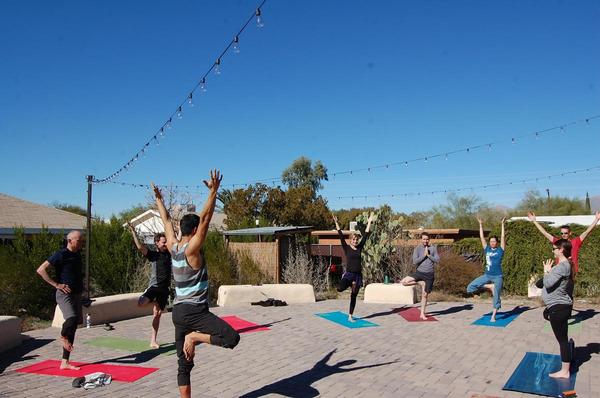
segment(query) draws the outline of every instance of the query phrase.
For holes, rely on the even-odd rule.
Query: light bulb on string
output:
[[[220,68],[221,62],[220,58],[218,58],[215,63],[214,66],[214,72],[216,75],[220,75],[221,74],[221,70]]]
[[[188,102],[187,100],[189,107],[194,107],[195,103],[194,105],[193,98],[193,93],[190,93],[188,97]]]
[[[516,139],[514,138],[512,138],[511,141],[512,144],[515,144],[516,143]]]
[[[207,79],[203,78],[200,83],[200,88],[202,92],[206,92],[207,90],[206,84],[206,80]]]
[[[448,155],[446,152],[444,159],[447,160],[448,160]]]
[[[164,129],[164,127],[161,127],[159,132],[159,136],[160,138],[164,138],[165,134]],[[158,140],[157,143],[158,145]]]
[[[256,17],[256,23],[259,28],[265,27],[264,26],[264,21],[260,8],[258,8],[255,13]]]
[[[166,124],[167,129],[172,129],[172,118],[169,118],[169,119]]]
[[[239,54],[240,52],[239,39],[240,38],[236,35],[233,41],[233,46],[232,46],[234,54]]]
[[[492,149],[492,144],[488,144],[487,147],[488,145],[488,151],[491,151]]]
[[[178,119],[182,119],[183,117],[183,111],[181,106],[180,105],[177,111],[176,116]]]

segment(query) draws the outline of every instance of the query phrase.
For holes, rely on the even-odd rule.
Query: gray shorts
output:
[[[81,299],[81,293],[74,293],[66,294],[61,291],[57,289],[56,292],[56,302],[60,309],[62,313],[65,320],[72,317],[77,317],[79,324],[83,322],[82,308]]]

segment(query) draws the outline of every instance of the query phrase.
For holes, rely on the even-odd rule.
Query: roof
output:
[[[577,224],[587,226],[592,224],[595,220],[595,215],[567,215],[565,216],[536,216],[536,220],[539,222],[549,223],[551,227],[552,226],[557,226],[572,224]],[[529,217],[512,217],[509,221],[519,220],[523,220],[527,221]]]
[[[287,235],[301,233],[307,233],[312,230],[312,226],[286,226],[284,227],[266,227],[252,228],[233,230],[223,231],[223,235],[228,236],[260,235]]]
[[[71,230],[83,230],[86,226],[86,217],[48,206],[38,204],[0,193],[0,235],[14,235],[14,227],[24,228],[26,234],[34,234],[40,232],[42,228],[47,228],[50,232],[55,233],[67,232]]]
[[[155,233],[164,232],[164,227],[158,211],[153,209],[149,209],[129,221],[139,234],[144,235],[154,235]],[[223,228],[226,217],[225,213],[215,212],[211,218],[210,227],[220,230]],[[127,224],[123,224],[124,228]]]

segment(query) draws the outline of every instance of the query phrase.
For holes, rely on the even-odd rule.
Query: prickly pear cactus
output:
[[[364,247],[362,253],[362,263],[363,277],[365,285],[372,282],[382,282],[388,270],[390,264],[390,260],[395,251],[394,241],[401,236],[402,228],[402,218],[398,217],[394,218],[393,210],[388,206],[383,206],[374,212],[374,219],[371,226],[371,234]],[[358,223],[357,227],[364,237],[366,227],[368,222],[369,212],[364,212],[355,218]]]

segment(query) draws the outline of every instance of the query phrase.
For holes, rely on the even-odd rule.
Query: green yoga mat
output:
[[[130,339],[118,337],[97,337],[84,343],[87,344],[98,347],[115,349],[133,352],[159,351],[160,354],[171,355],[176,353],[175,345],[172,343],[163,344],[157,349],[153,349],[149,347],[149,342],[140,340]]]
[[[574,316],[569,319],[568,324],[568,329],[569,333],[572,332],[577,332],[581,331],[583,323],[581,319],[576,316]],[[544,325],[544,331],[552,332],[550,322],[546,321]]]

